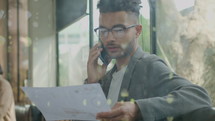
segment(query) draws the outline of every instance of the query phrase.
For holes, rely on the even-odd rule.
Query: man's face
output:
[[[109,55],[112,59],[115,59],[122,58],[129,55],[135,51],[137,47],[137,43],[136,41],[141,31],[141,25],[136,25],[137,23],[136,19],[131,15],[130,14],[123,11],[121,11],[119,12],[101,13],[100,16],[99,20],[100,28],[103,28],[104,30],[109,29],[109,30],[112,29],[112,32],[109,31],[106,37],[102,38],[100,38],[103,44]],[[120,29],[121,28],[128,28],[126,27],[130,27],[129,29],[125,29],[123,30],[125,31],[120,31],[124,29]]]

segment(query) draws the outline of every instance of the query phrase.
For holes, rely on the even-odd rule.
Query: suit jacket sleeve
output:
[[[140,99],[136,100],[137,105],[139,106],[140,112],[144,120],[145,121],[153,121],[163,119],[167,117],[168,119],[172,119],[176,116],[177,116],[190,112],[190,111],[205,107],[209,107],[211,106],[211,102],[209,97],[206,91],[202,88],[198,86],[191,83],[185,79],[177,75],[171,71],[161,59],[151,56],[153,57],[149,57],[148,61],[146,61],[144,68],[145,68],[143,72],[141,72],[147,75],[143,82],[145,86],[145,89],[148,94],[146,94],[144,99]]]

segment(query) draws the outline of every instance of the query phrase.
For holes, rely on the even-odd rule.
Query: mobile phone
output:
[[[106,50],[103,45],[102,43],[101,47],[104,49],[101,51],[101,53],[99,57],[104,64],[107,65],[110,63],[110,59]]]

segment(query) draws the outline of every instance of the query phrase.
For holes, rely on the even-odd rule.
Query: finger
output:
[[[102,119],[102,121],[128,121],[128,118],[126,118],[124,114],[113,117],[105,117]],[[100,120],[101,120],[101,119]]]
[[[113,109],[120,108],[118,107],[122,106],[123,103],[122,102],[118,102],[111,108]]]
[[[124,115],[121,115],[113,118],[111,118],[111,121],[129,121],[128,118],[124,117]]]
[[[102,48],[99,49],[90,53],[88,59],[90,63],[98,62],[97,61],[97,60],[102,50]]]
[[[101,53],[101,49],[95,52],[90,55],[92,57],[89,57],[92,62],[93,63],[97,63],[98,62],[98,58]]]
[[[94,51],[98,49],[99,48],[101,48],[101,43],[100,42],[98,43],[90,49],[90,51]]]
[[[102,118],[109,119],[115,117],[116,117],[123,114],[123,112],[121,108],[121,107],[114,110],[107,112],[102,112],[97,114],[98,119],[99,118],[101,118],[104,119]]]
[[[104,49],[102,48],[92,48],[89,53],[89,55],[90,55],[96,52],[100,52]]]
[[[89,58],[93,58],[92,57],[100,55],[101,51],[100,53],[100,50],[95,50],[97,51],[94,51],[89,54]]]
[[[102,50],[102,48],[92,48],[89,53],[89,55],[94,54],[92,53],[98,52]]]

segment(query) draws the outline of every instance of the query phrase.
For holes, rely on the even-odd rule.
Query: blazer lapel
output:
[[[141,48],[140,47],[136,50],[135,54],[132,57],[128,65],[125,73],[123,79],[121,87],[118,98],[118,101],[125,101],[126,99],[129,95],[128,91],[129,89],[130,82],[132,78],[133,72],[136,64],[141,57],[143,57],[144,52],[143,52]]]
[[[107,98],[109,90],[112,78],[112,74],[116,71],[116,65],[114,65],[114,66],[107,74],[104,79],[101,80],[103,80],[102,83],[103,81],[102,86],[104,88],[102,88],[105,95]],[[104,80],[105,80],[105,81],[104,82]]]

